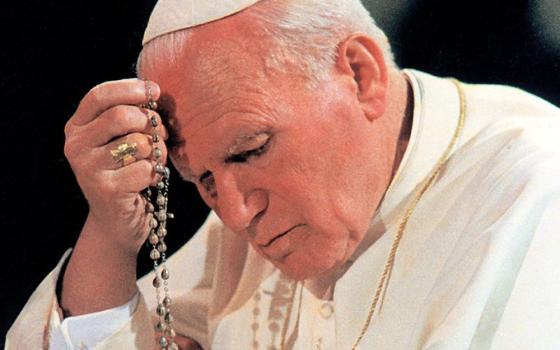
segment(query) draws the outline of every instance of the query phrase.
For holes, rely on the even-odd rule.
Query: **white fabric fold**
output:
[[[54,311],[51,315],[50,326],[50,335],[49,350],[78,349],[92,349],[97,345],[105,340],[129,322],[138,304],[139,294],[137,293],[131,300],[123,305],[113,308],[94,313],[66,318],[61,322],[59,313]]]

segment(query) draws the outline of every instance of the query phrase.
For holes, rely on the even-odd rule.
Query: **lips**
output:
[[[296,225],[291,228],[277,235],[272,238],[265,244],[260,244],[261,249],[264,254],[274,259],[280,259],[285,257],[290,254],[293,250],[294,244],[298,237],[298,234],[296,229],[303,225]]]

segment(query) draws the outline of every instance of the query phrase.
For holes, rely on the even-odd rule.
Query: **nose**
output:
[[[255,224],[258,218],[265,211],[268,204],[268,199],[264,190],[256,188],[247,182],[246,178],[242,185],[231,172],[223,172],[220,174],[215,174],[215,183],[217,194],[215,201],[215,210],[226,226],[235,232],[242,232],[248,229]]]

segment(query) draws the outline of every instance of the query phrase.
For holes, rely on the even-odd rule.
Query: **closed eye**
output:
[[[270,139],[270,137],[264,144],[257,148],[240,152],[232,155],[226,158],[225,163],[243,163],[247,162],[250,158],[257,157],[261,156],[267,151]]]

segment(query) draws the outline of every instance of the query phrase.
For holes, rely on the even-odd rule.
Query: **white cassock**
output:
[[[560,109],[538,98],[511,87],[463,85],[466,95],[466,123],[458,143],[440,176],[422,198],[411,217],[399,248],[390,281],[382,302],[358,349],[429,349],[433,350],[488,349],[560,349]],[[346,273],[336,282],[332,300],[319,300],[301,283],[294,284],[252,250],[247,243],[227,230],[213,213],[192,240],[178,251],[169,261],[175,330],[197,340],[207,349],[279,349],[283,338],[287,349],[350,349],[362,328],[392,242],[407,205],[432,171],[452,138],[460,113],[459,94],[452,82],[415,71],[406,71],[414,93],[413,127],[409,147],[364,241]],[[54,289],[58,269],[46,278],[33,295],[8,334],[7,349],[38,349],[61,334],[79,344],[60,323]],[[140,298],[132,317],[108,333],[95,349],[154,349],[151,319],[155,296],[150,276],[139,280]],[[385,233],[375,243],[371,240],[381,232]]]

